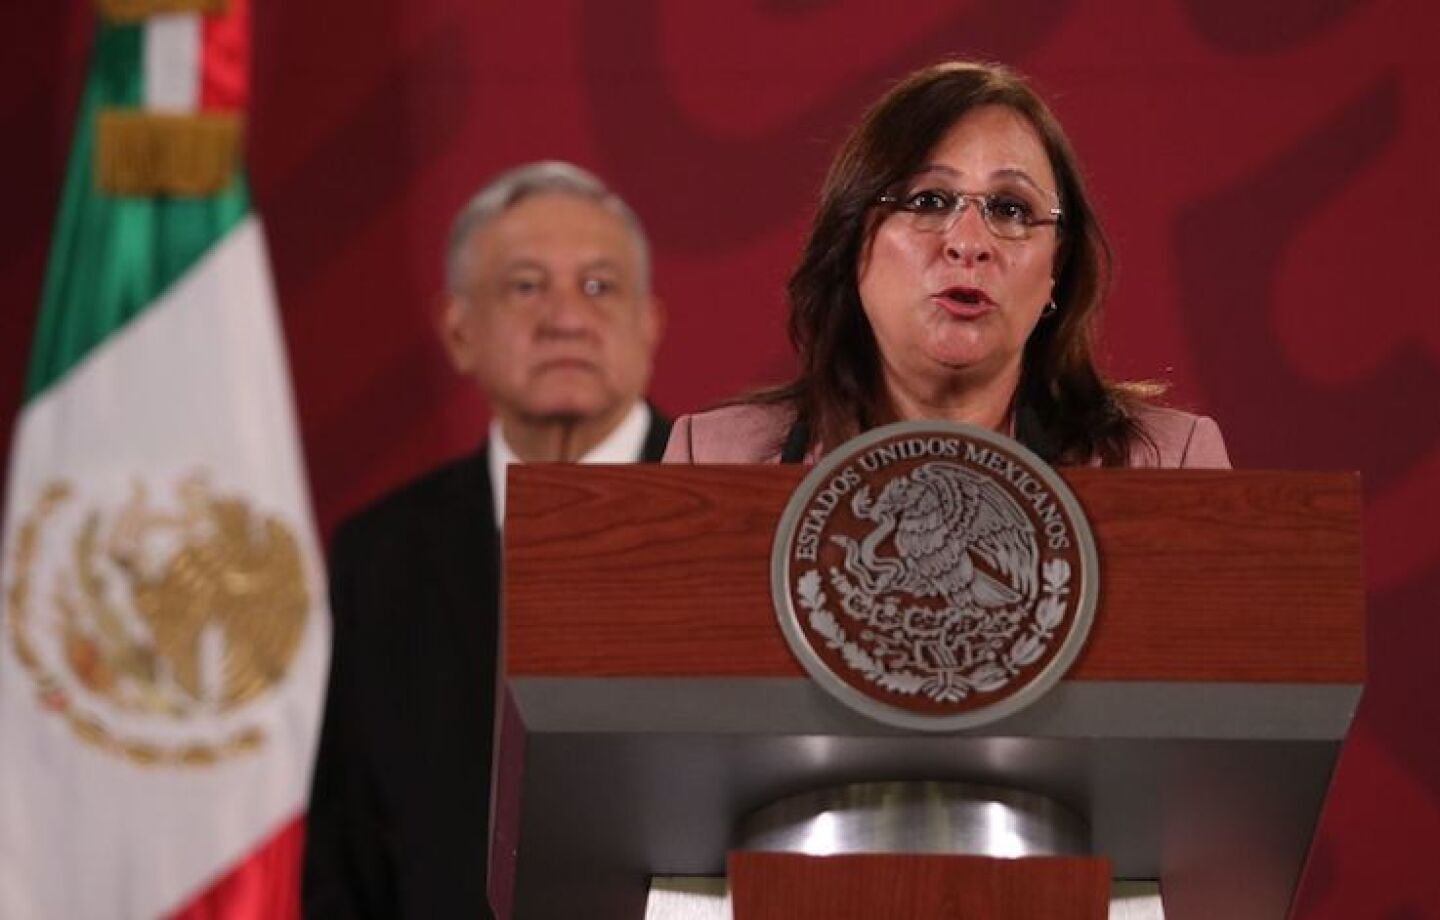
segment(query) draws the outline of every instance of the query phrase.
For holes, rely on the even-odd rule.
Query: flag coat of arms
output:
[[[278,315],[261,225],[252,210],[240,154],[248,73],[248,9],[244,0],[104,0],[52,246],[22,408],[15,429],[0,549],[0,918],[283,916],[298,905],[299,819],[304,810],[327,664],[329,623]]]

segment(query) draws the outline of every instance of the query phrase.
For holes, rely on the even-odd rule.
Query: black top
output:
[[[306,917],[490,918],[486,890],[501,544],[495,525],[486,447],[478,451],[421,477],[343,522],[335,533],[329,561],[333,639],[330,678],[309,809],[303,875],[303,911]],[[671,426],[656,415],[647,434],[641,460],[659,460]]]

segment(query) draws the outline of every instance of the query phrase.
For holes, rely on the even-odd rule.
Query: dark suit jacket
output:
[[[306,917],[490,918],[486,892],[488,827],[500,572],[500,539],[495,527],[486,449],[443,467],[394,492],[339,526],[330,555],[331,604],[334,627],[330,679],[309,810],[303,876],[303,904]],[[656,416],[645,441],[642,460],[659,460],[668,438],[670,424]]]

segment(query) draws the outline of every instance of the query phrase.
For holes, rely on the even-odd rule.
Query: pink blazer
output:
[[[779,463],[781,447],[794,417],[792,412],[784,407],[743,405],[725,407],[679,418],[675,423],[662,462],[685,463]],[[1159,452],[1150,449],[1148,445],[1138,444],[1132,448],[1128,466],[1135,467],[1229,469],[1231,465],[1219,427],[1211,418],[1160,407],[1142,407],[1137,418]],[[817,461],[818,450],[805,457],[809,465]]]

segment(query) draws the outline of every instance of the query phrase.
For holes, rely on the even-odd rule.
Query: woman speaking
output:
[[[1054,465],[1229,467],[1222,436],[1213,420],[1146,403],[1155,388],[1107,381],[1094,364],[1094,326],[1106,293],[1110,262],[1108,244],[1087,198],[1076,157],[1055,116],[1022,78],[1001,66],[949,61],[911,75],[875,104],[846,141],[829,170],[802,259],[789,281],[789,334],[798,354],[799,374],[786,385],[677,421],[664,459],[675,462],[815,462],[824,452],[873,427],[897,421],[930,419],[962,422],[1008,434]]]

